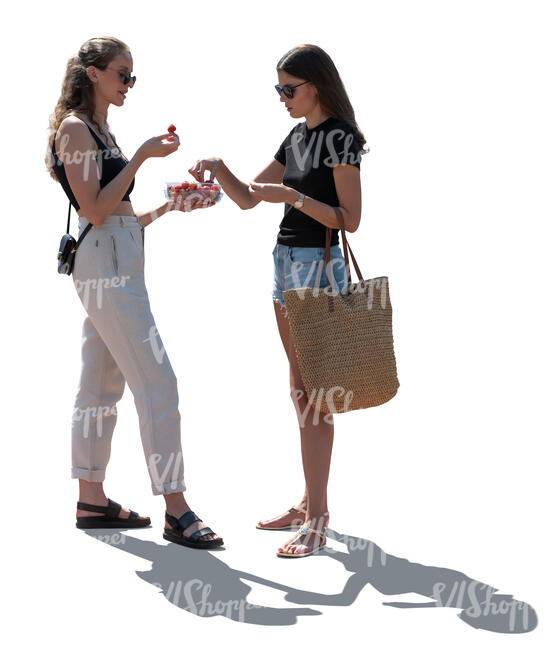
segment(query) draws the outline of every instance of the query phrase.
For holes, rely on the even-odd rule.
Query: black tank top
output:
[[[89,125],[84,122],[93,136],[99,147],[99,151],[95,153],[96,163],[100,169],[101,175],[99,182],[101,188],[107,185],[129,162],[122,157],[113,155],[118,150],[108,148],[99,138],[90,127]],[[76,211],[79,211],[79,205],[68,182],[63,162],[60,161],[56,153],[55,146],[55,134],[52,144],[52,167],[61,185]],[[135,181],[133,176],[133,179],[121,201],[130,201],[130,194],[133,190]],[[110,134],[116,145],[117,143],[114,136]]]

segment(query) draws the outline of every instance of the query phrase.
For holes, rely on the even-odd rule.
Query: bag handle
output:
[[[359,266],[354,256],[354,254],[346,237],[344,219],[339,207],[333,206],[340,227],[347,273],[348,285],[352,284],[349,260],[349,252],[352,259],[359,281],[363,283],[364,279]],[[325,251],[323,261],[326,271],[326,281],[325,288],[332,285],[331,281],[330,256],[331,228],[326,227],[326,238]],[[322,270],[322,265],[320,264],[316,275],[315,286],[319,288],[319,284]],[[369,287],[366,287],[367,294]]]
[[[349,258],[349,252],[359,280],[362,283],[364,279],[359,266],[357,263],[350,245],[346,238],[344,219],[340,210],[338,207],[334,207],[335,212],[340,225],[342,239],[348,280],[349,284],[351,284],[351,280]],[[328,258],[330,261],[330,248]],[[329,232],[331,232],[329,228]]]

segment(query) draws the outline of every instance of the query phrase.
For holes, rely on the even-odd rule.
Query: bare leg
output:
[[[305,518],[305,514],[296,509],[290,509],[283,513],[273,518],[258,521],[258,525],[269,528],[271,527],[278,528],[286,527],[292,525],[297,525],[299,521],[304,522]],[[287,358],[289,357],[289,329],[288,322],[285,316],[285,310],[277,300],[273,302],[279,332]],[[303,510],[307,510],[308,495],[306,486],[303,496],[297,505]]]
[[[300,429],[302,460],[306,484],[305,497],[307,505],[306,523],[313,528],[320,528],[328,524],[327,505],[327,488],[334,432],[334,427],[332,414],[325,418],[308,404],[296,357],[293,338],[288,325],[288,320],[279,304],[275,303],[275,308],[279,330],[283,344],[287,343],[287,350],[290,367],[290,385],[291,395],[297,414]],[[279,550],[302,553],[321,545],[324,540],[319,535],[307,534],[298,538],[295,544],[285,543]]]

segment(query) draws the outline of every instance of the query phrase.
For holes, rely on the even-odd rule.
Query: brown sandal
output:
[[[257,529],[266,530],[291,530],[297,528],[304,524],[304,520],[299,524],[291,524],[287,526],[280,527],[270,526],[260,526],[259,523],[256,527]],[[292,510],[296,510],[299,512],[306,514],[306,510],[305,510],[300,507],[294,506],[289,509],[289,513]]]

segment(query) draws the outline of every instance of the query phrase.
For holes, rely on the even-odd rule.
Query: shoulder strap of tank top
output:
[[[104,149],[108,148],[103,142],[96,134],[89,125],[89,124],[82,119],[76,115],[72,116],[76,117],[85,124],[94,138]]]
[[[81,120],[87,127],[94,138],[100,146],[104,149],[108,149],[108,148],[100,139],[94,132],[88,124],[82,120]],[[53,152],[56,156],[57,159],[57,155],[55,151],[55,141],[57,132],[57,128],[53,138],[52,144]],[[115,143],[115,138],[114,141]]]
[[[108,148],[103,142],[94,132],[89,125],[85,123],[87,127],[97,142],[103,149],[107,149]]]
[[[126,157],[123,153],[116,140],[114,135],[111,132],[110,135],[112,138],[117,148],[122,159],[126,164],[129,163],[128,159]]]

